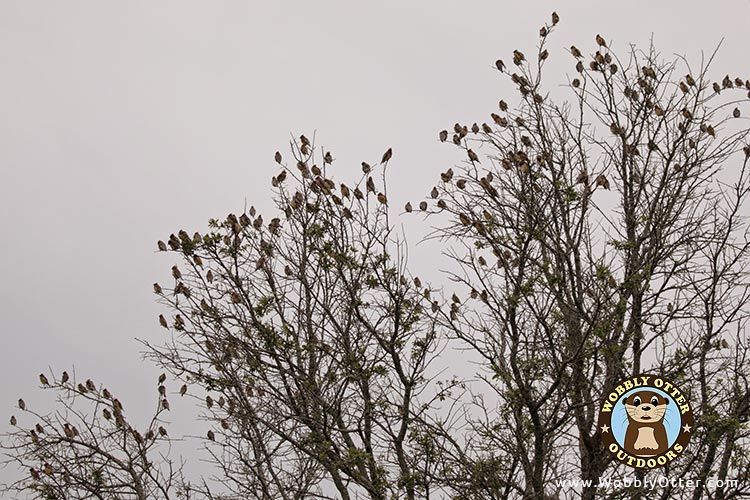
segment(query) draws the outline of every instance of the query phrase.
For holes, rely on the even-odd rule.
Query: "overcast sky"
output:
[[[389,197],[397,207],[427,194],[439,173],[459,160],[455,149],[437,143],[437,132],[455,122],[486,121],[507,88],[492,65],[499,56],[510,61],[513,48],[533,52],[539,27],[549,19],[551,2],[458,1],[162,1],[0,1],[0,333],[2,340],[0,403],[3,431],[20,395],[32,405],[43,403],[36,389],[38,372],[51,367],[57,372],[75,367],[79,375],[106,382],[135,415],[153,402],[155,368],[142,362],[136,337],[156,341],[161,333],[151,283],[167,278],[172,257],[155,253],[156,241],[179,229],[204,231],[207,219],[241,211],[245,203],[268,208],[274,151],[285,148],[291,133],[317,134],[317,142],[334,152],[336,174],[346,182],[358,177],[361,160],[375,162],[389,146],[394,149]],[[615,49],[653,41],[665,56],[679,52],[694,61],[725,39],[714,72],[742,71],[750,77],[747,36],[750,2],[746,1],[560,2],[560,28],[551,41],[550,75],[563,82],[572,62],[563,47],[592,48],[594,35],[601,32]],[[438,247],[421,245],[410,250],[419,275],[434,278],[444,264]],[[426,228],[409,222],[414,241]]]

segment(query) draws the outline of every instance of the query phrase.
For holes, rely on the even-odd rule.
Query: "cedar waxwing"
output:
[[[382,160],[381,158],[381,163],[385,163],[387,162],[391,159],[392,155],[392,148],[389,148],[383,155]]]
[[[601,174],[597,177],[596,181],[596,185],[599,186],[603,187],[604,189],[609,190],[610,188],[610,184],[607,178],[602,174]]]
[[[446,130],[442,130],[439,134],[439,138],[441,142],[445,142],[447,139],[448,135],[448,131]]]

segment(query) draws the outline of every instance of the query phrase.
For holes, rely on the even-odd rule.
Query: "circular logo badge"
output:
[[[608,451],[620,462],[628,466],[639,469],[649,469],[664,466],[679,456],[686,448],[693,430],[693,415],[692,408],[686,394],[676,385],[660,376],[649,374],[642,374],[620,382],[609,394],[605,395],[600,412],[598,422],[600,436]]]

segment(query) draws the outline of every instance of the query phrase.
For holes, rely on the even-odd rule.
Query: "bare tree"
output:
[[[293,159],[288,166],[277,153],[280,172],[272,179],[279,216],[266,221],[251,207],[247,213],[212,222],[208,234],[190,236],[182,230],[165,244],[185,259],[183,268],[173,267],[174,287],[154,286],[163,303],[177,313],[170,321],[171,340],[163,346],[149,345],[150,357],[187,383],[207,389],[205,405],[212,427],[206,437],[215,443],[211,453],[223,472],[222,480],[240,498],[298,498],[326,495],[325,483],[342,499],[365,494],[371,498],[430,496],[429,472],[434,458],[422,451],[413,415],[425,411],[426,369],[439,348],[432,320],[423,310],[429,291],[407,273],[404,246],[395,238],[389,217],[385,178],[390,149],[375,168],[362,163],[363,175],[355,185],[335,184],[330,175],[333,159],[330,152],[322,153],[320,167],[315,162],[313,145],[304,135],[292,144]]]
[[[483,361],[482,384],[475,386],[466,440],[444,440],[446,480],[464,498],[540,498],[561,493],[554,481],[574,476],[592,483],[583,489],[583,498],[594,498],[599,477],[628,472],[614,463],[602,445],[596,425],[600,400],[624,377],[653,370],[673,379],[691,391],[699,423],[688,453],[670,466],[669,473],[703,480],[703,485],[688,492],[667,487],[657,493],[663,498],[703,497],[707,477],[740,478],[740,487],[715,492],[717,498],[736,497],[747,492],[748,345],[745,330],[749,300],[747,203],[750,186],[748,129],[739,119],[750,81],[727,76],[712,83],[708,75],[711,57],[695,69],[682,57],[665,62],[652,47],[645,52],[632,47],[619,57],[599,34],[589,57],[573,46],[569,50],[575,70],[566,86],[573,96],[559,105],[541,77],[549,54],[548,39],[559,19],[555,14],[551,24],[541,27],[539,48],[531,59],[514,50],[512,64],[496,61],[499,72],[517,88],[518,104],[514,107],[501,100],[490,125],[455,125],[452,139],[468,160],[443,174],[424,210],[442,220],[433,237],[456,241],[463,250],[450,253],[457,269],[451,276],[474,302],[443,314],[443,324]],[[450,435],[452,430],[438,425],[439,434]],[[443,130],[439,139],[447,142],[450,132]],[[629,498],[638,491],[615,493]]]
[[[189,498],[181,474],[182,465],[169,458],[170,439],[161,415],[169,409],[163,375],[159,377],[156,405],[152,418],[143,426],[139,428],[131,424],[119,399],[106,388],[98,386],[90,379],[79,382],[64,371],[60,378],[40,374],[40,383],[44,389],[57,393],[57,410],[52,413],[41,413],[28,406],[22,398],[18,402],[19,415],[11,417],[10,423],[13,429],[7,435],[3,447],[17,466],[27,472],[25,477],[8,486],[7,490],[16,494],[27,493],[29,497],[42,499],[127,498],[142,500],[152,499]]]

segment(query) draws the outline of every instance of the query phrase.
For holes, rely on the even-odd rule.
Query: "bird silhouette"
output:
[[[392,155],[392,150],[390,147],[383,155],[382,160],[381,158],[381,163],[385,163],[389,161],[391,159]]]

